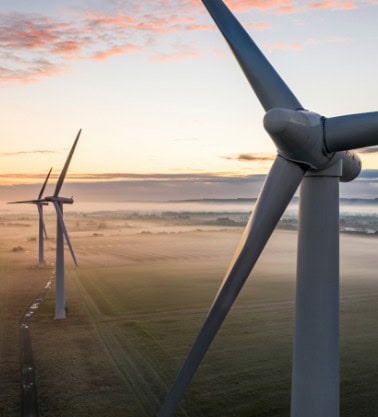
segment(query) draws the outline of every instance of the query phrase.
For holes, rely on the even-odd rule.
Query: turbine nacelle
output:
[[[50,196],[45,198],[46,201],[54,203],[54,202],[58,203],[67,204],[73,204],[74,201],[73,198],[60,197]]]
[[[266,113],[264,117],[264,127],[271,137],[278,149],[278,153],[283,157],[291,161],[303,164],[312,169],[319,170],[323,169],[335,161],[334,158],[341,159],[336,154],[327,152],[324,141],[323,117],[318,114],[313,112],[300,110],[299,111],[281,108],[273,108]]]
[[[327,147],[325,131],[325,118],[314,112],[303,110],[293,110],[282,108],[273,108],[266,113],[264,117],[264,127],[271,137],[278,149],[279,155],[290,161],[302,164],[314,171],[320,171],[332,166],[341,159],[343,163],[342,166],[341,181],[345,182],[353,180],[359,175],[361,168],[361,162],[359,158],[355,153],[347,151],[339,152],[329,152]]]

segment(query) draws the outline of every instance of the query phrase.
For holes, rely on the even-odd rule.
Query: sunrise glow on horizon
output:
[[[275,153],[275,147],[261,125],[264,112],[221,35],[201,4],[195,0],[166,0],[138,2],[134,0],[58,1],[36,2],[4,0],[0,8],[0,54],[2,61],[0,68],[1,105],[2,111],[0,184],[40,183],[52,165],[57,176],[79,128],[84,129],[70,171],[69,181],[90,181],[127,180],[126,174],[186,174],[205,173],[214,175],[243,176],[267,173]],[[378,61],[376,54],[378,2],[374,0],[297,1],[293,0],[227,0],[227,4],[238,16],[256,42],[304,105],[327,116],[378,110],[376,76]],[[360,154],[364,169],[378,170],[378,148]]]

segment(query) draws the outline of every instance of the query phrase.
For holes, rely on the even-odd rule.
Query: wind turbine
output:
[[[44,234],[46,239],[48,238],[46,229],[43,217],[43,206],[48,205],[48,203],[42,199],[43,194],[50,175],[52,170],[52,167],[47,175],[45,180],[40,191],[37,199],[35,200],[18,201],[7,203],[10,204],[35,204],[37,207],[39,215],[39,228],[38,249],[39,247],[38,254],[38,267],[45,267],[44,250]]]
[[[359,174],[361,167],[360,159],[348,150],[378,144],[378,112],[358,114],[327,118],[305,109],[221,0],[202,0],[205,6],[229,45],[250,84],[265,110],[264,126],[276,145],[278,154],[266,179],[228,271],[211,307],[205,322],[157,417],[172,416],[186,389],[230,309],[297,188],[302,182],[300,194],[295,330],[293,354],[291,417],[339,417],[339,181],[350,181]]]
[[[77,135],[56,185],[54,193],[52,196],[45,197],[44,201],[53,203],[56,211],[57,217],[56,253],[56,294],[55,319],[65,319],[66,315],[65,306],[64,275],[64,237],[74,262],[77,267],[78,265],[70,240],[63,218],[63,204],[73,204],[73,198],[69,198],[58,196],[62,187],[74,152],[81,133],[81,128]]]

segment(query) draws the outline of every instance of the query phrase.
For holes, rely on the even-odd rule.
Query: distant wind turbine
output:
[[[49,203],[42,199],[43,194],[52,170],[52,167],[47,175],[45,180],[43,184],[37,199],[35,200],[18,201],[7,203],[10,204],[32,204],[36,205],[38,210],[39,216],[39,228],[38,249],[39,247],[38,254],[38,267],[45,267],[44,250],[44,234],[46,239],[48,238],[46,229],[43,217],[43,206],[49,205],[47,204]]]
[[[81,133],[81,128],[77,135],[56,185],[54,193],[52,196],[45,197],[44,201],[53,203],[56,211],[57,217],[56,253],[56,294],[55,319],[65,319],[66,315],[65,306],[64,270],[64,237],[65,239],[74,262],[77,267],[78,265],[70,240],[63,218],[63,204],[73,204],[73,198],[68,198],[59,196],[59,193],[62,187],[74,152]]]
[[[327,118],[305,109],[281,78],[240,24],[221,0],[201,0],[225,38],[265,111],[264,126],[277,147],[278,155],[267,177],[229,269],[210,309],[204,324],[157,417],[172,416],[186,389],[271,235],[299,185],[302,184],[300,193],[296,309],[292,378],[291,417],[339,417],[339,181],[351,181],[359,174],[361,167],[360,159],[349,150],[378,144],[378,112],[358,114]]]

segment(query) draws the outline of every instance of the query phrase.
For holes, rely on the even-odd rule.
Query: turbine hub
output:
[[[335,153],[329,153],[326,148],[324,140],[324,118],[317,113],[301,110],[293,110],[281,108],[273,108],[266,113],[264,119],[264,127],[275,143],[281,156],[291,161],[304,164],[311,168],[316,170],[323,169],[341,157]]]

